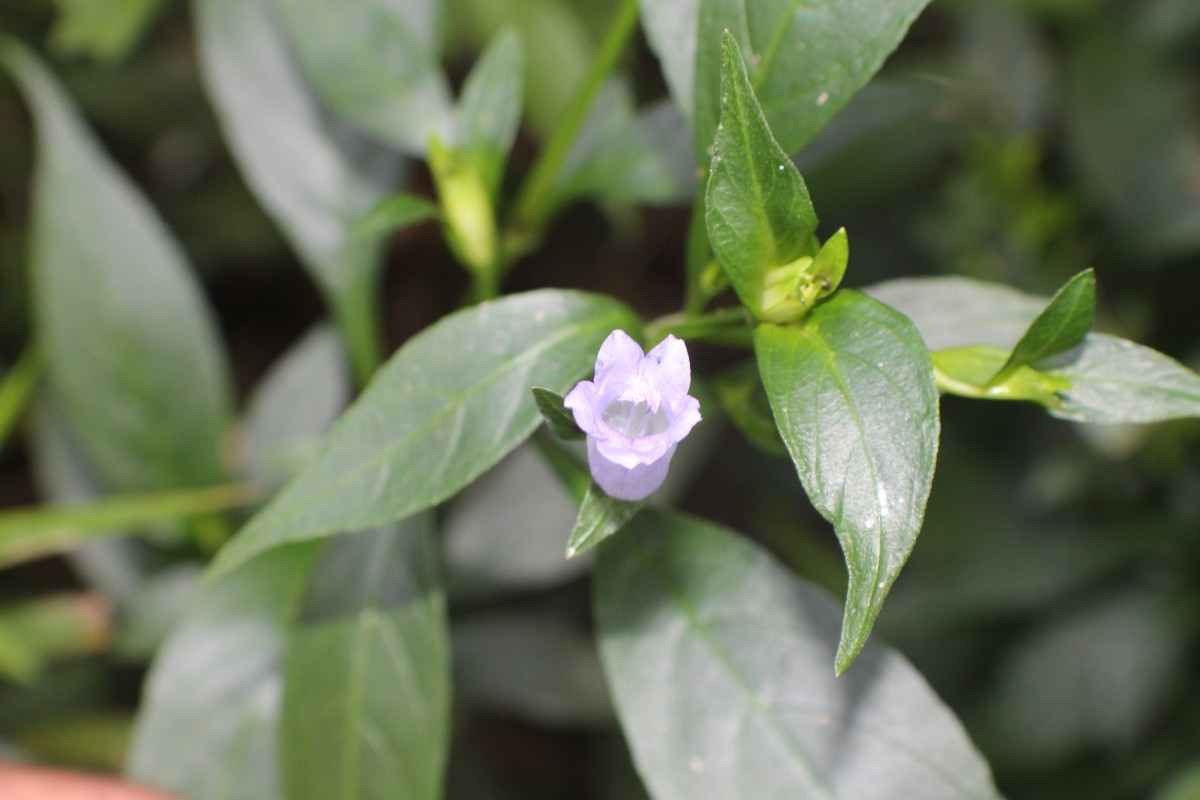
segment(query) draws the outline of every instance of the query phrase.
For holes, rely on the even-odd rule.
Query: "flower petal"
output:
[[[639,373],[643,356],[642,348],[623,331],[618,329],[609,335],[601,346],[596,359],[594,381],[601,389],[605,389],[612,383],[624,383]]]
[[[645,380],[663,397],[668,400],[686,396],[690,387],[691,372],[689,358],[685,343],[672,335],[668,335],[646,355],[643,368]]]
[[[580,429],[590,436],[599,435],[606,438],[608,427],[601,418],[604,400],[599,388],[595,383],[586,380],[581,382],[564,397],[564,407],[571,410]]]
[[[665,431],[647,437],[631,438],[606,426],[607,436],[589,437],[589,443],[595,437],[599,452],[609,461],[627,468],[649,464],[658,460],[675,444]]]
[[[701,419],[699,400],[690,396],[685,396],[669,409],[670,417],[670,424],[665,432],[673,445],[680,442]]]
[[[671,446],[660,459],[648,464],[640,464],[632,468],[627,468],[606,459],[599,450],[595,439],[588,437],[588,458],[589,468],[596,483],[611,497],[622,500],[635,501],[644,499],[661,486],[666,477],[675,448]]]

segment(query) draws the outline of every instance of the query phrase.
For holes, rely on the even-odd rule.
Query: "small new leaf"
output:
[[[642,508],[644,501],[625,501],[616,499],[609,496],[593,482],[589,487],[580,507],[577,519],[568,541],[566,556],[572,558],[589,550],[625,526]]]
[[[575,422],[574,415],[565,408],[563,395],[543,387],[533,387],[531,391],[538,409],[547,425],[558,438],[570,441],[584,440],[585,435]]]
[[[1095,283],[1094,270],[1088,269],[1075,276],[1058,291],[1047,306],[1030,325],[1013,350],[1007,361],[994,377],[992,382],[1001,382],[1010,374],[1022,365],[1032,365],[1037,362],[1065,352],[1079,345],[1090,330],[1094,321]]]
[[[706,192],[706,226],[712,249],[743,304],[761,319],[769,311],[764,298],[769,272],[813,253],[811,238],[818,222],[804,181],[788,155],[776,142],[758,103],[735,39],[726,31],[723,42],[721,111]]]

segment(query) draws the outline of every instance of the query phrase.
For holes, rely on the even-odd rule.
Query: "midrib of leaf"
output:
[[[351,671],[343,722],[343,744],[342,797],[351,800],[358,797],[362,767],[361,754],[356,733],[361,728],[359,724],[365,689],[367,667],[373,641],[372,634],[379,622],[378,601],[384,577],[384,571],[398,534],[392,533],[380,537],[374,549],[380,550],[369,561],[370,569],[362,600],[363,607],[355,620],[356,630],[353,648]]]
[[[523,366],[531,359],[567,339],[591,328],[603,328],[621,315],[615,312],[610,316],[587,325],[564,329],[563,333],[549,339],[540,346],[526,351],[516,358],[509,360],[463,392],[450,398],[459,402],[445,404],[398,443],[382,451],[378,455],[356,470],[348,472],[341,480],[328,482],[324,491],[314,492],[308,496],[306,502],[293,504],[289,512],[273,524],[277,528],[283,526],[315,504],[329,498],[391,458],[410,444],[412,440],[438,424],[464,401],[482,391],[505,374],[516,371],[517,366]],[[318,535],[336,530],[338,526],[320,528],[309,532]],[[414,513],[421,509],[411,509]]]
[[[752,689],[744,675],[739,671],[711,635],[706,625],[701,621],[697,610],[680,587],[676,585],[662,568],[643,542],[637,539],[637,546],[642,556],[642,561],[655,576],[682,614],[695,635],[703,642],[713,657],[726,671],[743,696],[747,704],[793,756],[805,772],[813,786],[822,792],[822,797],[833,800],[832,790],[816,773],[814,767],[801,746],[778,722],[768,708],[764,707]]]
[[[757,72],[752,80],[752,84],[756,91],[767,78],[784,40],[792,16],[801,4],[802,0],[793,0],[783,13],[767,47],[762,53],[762,57]],[[745,14],[745,2],[740,4],[740,6]]]

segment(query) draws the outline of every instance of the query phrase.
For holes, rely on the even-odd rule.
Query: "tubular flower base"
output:
[[[630,501],[642,500],[663,484],[676,446],[701,419],[698,400],[688,395],[690,384],[690,363],[685,343],[670,334],[646,355],[638,344],[622,330],[614,330],[601,346],[596,362],[594,381],[582,381],[565,397],[565,406],[573,412],[577,424],[587,434],[588,464],[594,480],[610,497]]]

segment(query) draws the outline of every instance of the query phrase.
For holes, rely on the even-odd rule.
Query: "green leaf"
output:
[[[566,558],[572,558],[586,552],[625,526],[642,508],[644,501],[629,502],[613,498],[605,493],[593,482],[588,488],[580,507],[576,521],[567,543]]]
[[[196,0],[195,16],[202,77],[227,141],[249,185],[322,290],[343,329],[359,376],[365,378],[377,360],[375,297],[382,254],[381,241],[391,229],[370,216],[392,192],[402,169],[399,157],[330,122],[328,112],[315,101],[294,64],[271,0]],[[421,209],[408,208],[410,222]]]
[[[655,800],[725,800],[729,798],[919,798],[929,800],[998,798],[987,767],[958,722],[903,657],[879,645],[867,646],[856,669],[836,679],[828,667],[837,643],[838,608],[822,592],[793,576],[760,549],[722,528],[670,512],[646,510],[633,522],[629,533],[600,548],[594,587],[601,655],[618,713],[639,771]]]
[[[440,44],[440,3],[436,0],[363,0],[349,4],[332,4],[319,0],[277,0],[276,5],[298,61],[322,99],[335,111],[377,139],[409,155],[423,156],[431,133],[449,140],[451,109],[448,83],[438,64]]]
[[[585,439],[585,435],[576,423],[572,412],[566,409],[563,395],[544,388],[535,386],[531,389],[535,403],[545,422],[552,432],[560,439],[577,441]]]
[[[151,668],[135,729],[127,769],[133,779],[183,796],[199,798],[254,798],[258,800],[282,800],[284,794],[277,766],[280,697],[283,691],[283,663],[287,625],[293,617],[310,568],[320,548],[316,542],[274,549],[221,581],[204,587],[184,622],[167,641]]]
[[[362,217],[353,227],[353,236],[360,241],[378,241],[388,236],[397,230],[428,220],[437,218],[439,211],[437,205],[422,197],[409,194],[397,194],[382,200]]]
[[[919,330],[930,351],[977,345],[988,345],[1010,351],[1045,307],[1047,299],[1025,293],[1004,285],[960,277],[930,277],[891,280],[864,288],[863,292],[909,317]]]
[[[802,4],[794,0],[641,0],[643,24],[650,45],[658,55],[672,96],[692,123],[697,153],[701,158],[712,141],[719,115],[721,58],[718,44],[725,29],[733,33],[751,65],[751,77],[760,103],[780,144],[789,155],[797,152],[821,130],[870,79],[897,45],[928,0],[816,0]]]
[[[713,383],[717,400],[720,407],[742,434],[752,443],[764,451],[773,455],[786,455],[787,451],[778,431],[757,367],[754,363],[748,362],[718,375]]]
[[[822,515],[833,523],[846,558],[849,575],[845,617],[836,666],[839,673],[846,669],[866,640],[888,592],[910,552],[919,533],[935,467],[939,430],[938,399],[930,357],[915,327],[905,316],[860,293],[844,289],[813,310],[802,327],[759,326],[754,337],[760,372],[779,429],[810,500]]]
[[[57,51],[69,55],[83,54],[104,62],[119,61],[129,54],[162,7],[164,0],[56,0],[59,15],[50,34],[50,44]]]
[[[316,455],[322,438],[349,403],[352,393],[343,350],[333,330],[327,324],[315,327],[281,357],[256,386],[247,402],[242,424],[243,431],[241,460],[243,471],[251,477],[269,485],[280,485],[300,471]]]
[[[320,455],[219,554],[213,571],[220,575],[259,552],[282,543],[375,527],[406,517],[449,498],[517,446],[537,427],[540,417],[527,392],[536,384],[563,392],[588,371],[601,342],[615,328],[637,331],[641,323],[625,306],[610,298],[565,290],[542,290],[489,302],[448,316],[409,341],[378,373],[372,383],[331,432]]]
[[[932,356],[938,388],[942,391],[972,398],[999,400],[1030,400],[1052,409],[1062,404],[1058,393],[1070,387],[1070,381],[1049,375],[1023,363],[1008,368],[1009,354],[1006,350],[985,345],[975,345],[936,351]]]
[[[10,70],[31,104],[38,135],[30,258],[38,340],[45,356],[48,386],[90,461],[106,481],[117,489],[138,490],[200,485],[221,481],[220,439],[230,415],[230,387],[214,323],[182,251],[145,200],[100,149],[71,102],[35,56],[13,40],[0,38],[0,62]]]
[[[1045,368],[1046,375],[1066,380],[1070,387],[1059,393],[1063,403],[1049,411],[1055,416],[1075,421],[1095,423],[1147,423],[1179,418],[1200,416],[1200,375],[1167,356],[1150,348],[1110,335],[1093,333],[1088,335],[1081,347]]]
[[[717,131],[706,195],[706,224],[711,247],[743,304],[760,318],[764,311],[763,297],[768,272],[805,255],[818,222],[802,178],[786,152],[779,147],[760,109],[735,40],[727,32],[723,41],[721,124]]]
[[[521,115],[523,62],[520,37],[512,30],[506,28],[496,35],[465,81],[456,111],[456,148],[480,176],[490,197],[495,201],[503,175],[507,156],[515,138]]]
[[[42,667],[42,659],[35,647],[12,630],[0,618],[0,677],[21,684],[26,684],[34,679]]]
[[[419,515],[399,524],[338,539],[327,546],[314,566],[298,619],[290,633],[284,665],[285,684],[281,728],[282,761],[287,798],[315,798],[435,800],[440,797],[449,741],[450,683],[449,634],[429,515]]]
[[[1088,269],[1075,276],[1058,291],[1046,307],[1031,324],[1014,348],[1007,361],[997,374],[995,379],[999,379],[1022,365],[1032,365],[1039,361],[1062,353],[1079,345],[1091,329],[1094,319],[1095,291],[1095,276],[1093,270]]]
[[[31,345],[26,347],[17,361],[0,376],[0,449],[5,443],[9,435],[21,419],[31,396],[41,377],[44,366],[42,354],[36,346]]]

